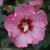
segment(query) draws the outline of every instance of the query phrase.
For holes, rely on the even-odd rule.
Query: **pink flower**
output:
[[[14,14],[10,14],[5,20],[5,21],[4,25],[6,29],[8,32],[8,34],[12,41],[18,48],[23,47],[27,47],[29,43],[30,44],[37,44],[41,41],[44,40],[45,34],[45,30],[46,30],[45,26],[48,24],[47,17],[46,13],[42,10],[40,10],[37,12],[36,12],[32,9],[34,8],[30,6],[25,4],[23,4],[19,5],[17,8],[16,6],[15,13]]]
[[[43,4],[43,0],[34,0],[34,1],[29,3],[29,5],[33,6],[33,7],[35,11],[39,10],[42,6]]]
[[[0,8],[3,4],[3,0],[0,0]]]

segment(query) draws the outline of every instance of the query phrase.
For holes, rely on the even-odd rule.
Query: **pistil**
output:
[[[29,26],[27,24],[23,26],[24,32],[28,31],[29,30]]]

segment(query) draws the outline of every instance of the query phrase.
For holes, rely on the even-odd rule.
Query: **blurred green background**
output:
[[[24,3],[28,3],[33,0],[4,0],[3,6],[0,8],[0,50],[50,50],[50,0],[42,0],[44,1],[43,6],[41,9],[43,9],[46,13],[48,17],[48,25],[46,26],[47,28],[45,35],[45,36],[44,40],[39,43],[40,44],[34,45],[30,45],[26,48],[18,48],[13,44],[8,35],[8,32],[5,30],[4,25],[4,19],[10,14],[14,12],[15,6],[16,8],[19,4]],[[8,6],[12,9],[10,10],[6,9],[7,5]]]

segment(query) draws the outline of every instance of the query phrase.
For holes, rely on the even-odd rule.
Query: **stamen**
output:
[[[29,27],[27,24],[23,26],[24,32],[28,31]]]

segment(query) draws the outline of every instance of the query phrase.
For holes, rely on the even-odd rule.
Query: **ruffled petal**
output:
[[[23,16],[34,12],[34,10],[32,6],[26,4],[23,4],[19,5],[19,6],[15,8],[15,12],[19,15],[17,16],[25,17]]]
[[[32,31],[32,34],[34,38],[33,43],[34,44],[35,44],[40,43],[38,42],[44,40],[45,34],[45,30],[46,30],[45,26],[43,22],[33,22],[32,24],[34,27]],[[36,43],[36,42],[37,42],[38,43]]]
[[[31,19],[34,23],[34,21],[38,21],[39,22],[40,21],[44,23],[45,25],[45,27],[48,23],[47,19],[48,21],[46,13],[42,10],[41,10],[37,12],[35,12],[32,14],[25,15],[25,19]]]
[[[22,33],[18,36],[15,38],[15,40],[12,39],[14,38],[10,39],[14,42],[12,43],[15,43],[16,46],[20,48],[21,47],[27,47],[29,43],[30,44],[31,44],[33,40],[31,33],[32,32],[29,32],[25,34]]]
[[[31,19],[34,21],[38,21],[39,22],[40,21],[44,23],[45,25],[45,27],[48,23],[47,15],[46,14],[43,10],[40,10],[34,14],[31,15]]]
[[[37,0],[30,2],[29,5],[33,6],[33,7],[35,11],[39,10],[42,6],[43,4],[43,0]]]
[[[11,37],[16,37],[19,33],[20,35],[20,31],[17,26],[10,22],[5,21],[4,25],[7,31],[8,31],[8,35]]]

